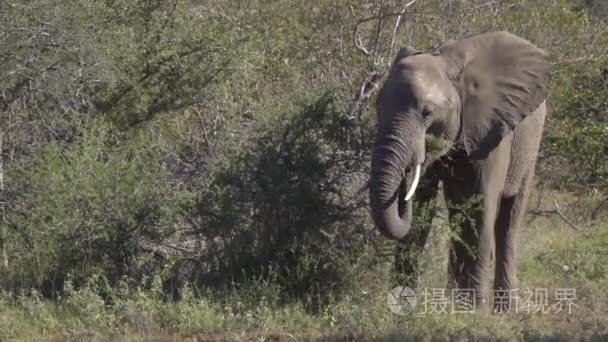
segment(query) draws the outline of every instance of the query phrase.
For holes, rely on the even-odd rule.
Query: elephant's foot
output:
[[[493,313],[501,315],[513,313],[517,312],[519,301],[519,292],[517,289],[505,288],[507,289],[499,288],[494,289],[493,308]]]
[[[479,314],[492,314],[492,297],[491,292],[476,284],[475,284],[470,280],[473,278],[462,275],[457,278],[450,277],[448,284],[449,291],[452,295],[452,300],[455,306],[456,305],[470,308],[469,313],[472,312]]]
[[[487,314],[491,313],[492,296],[488,284],[486,273],[477,272],[473,266],[475,262],[466,258],[452,258],[449,269],[448,276],[448,288],[454,293],[458,293],[467,294],[471,299],[469,303],[476,313]],[[479,276],[475,276],[476,272]]]
[[[515,270],[512,268],[510,272],[504,271],[509,268],[501,267],[497,267],[494,284],[493,296],[494,298],[494,313],[499,314],[507,314],[517,312],[519,301],[518,281],[517,279]],[[497,265],[502,267],[502,264]]]
[[[489,291],[483,289],[479,287],[475,287],[476,300],[476,313],[487,315],[492,313],[492,299]]]

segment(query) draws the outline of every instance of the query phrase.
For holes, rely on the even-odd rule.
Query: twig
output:
[[[527,223],[530,223],[539,216],[542,216],[557,215],[572,228],[577,231],[581,229],[565,216],[561,210],[557,202],[557,201],[554,202],[555,208],[551,210],[533,209],[528,212],[536,216]]]
[[[373,92],[379,88],[379,83],[384,76],[384,72],[375,72],[365,79],[360,88],[360,91],[358,95],[355,99],[353,105],[351,109],[347,115],[347,118],[351,120],[355,118],[357,110],[360,108],[361,104],[369,98]]]
[[[368,56],[370,55],[370,52],[364,47],[361,39],[359,35],[359,25],[360,21],[357,22],[359,23],[355,26],[354,33],[354,39],[355,47],[365,55]],[[354,8],[351,4],[350,8],[352,15],[356,20],[357,16],[355,12]]]
[[[391,42],[390,49],[391,47],[391,51],[394,55],[396,52],[396,40],[397,32],[401,24],[401,19],[402,21],[403,14],[401,14],[397,16],[397,17],[394,28],[392,34]],[[414,4],[417,0],[412,0],[405,4],[400,12],[401,13],[405,13],[408,8],[409,7]]]
[[[358,30],[355,34],[355,45],[357,49],[367,56],[371,55],[370,54],[370,52],[364,47],[360,37],[358,34]]]
[[[608,203],[608,197],[606,197],[592,213],[591,217],[594,221],[596,219],[598,214],[599,214],[600,210],[604,205]]]
[[[381,21],[387,18],[395,16],[397,17],[396,24],[393,33],[391,47],[394,45],[396,32],[400,24],[403,15],[407,13],[408,9],[418,0],[411,0],[403,6],[402,10],[396,13],[382,13],[382,8],[379,15],[371,16],[363,19],[359,19],[355,25],[354,30],[354,39],[355,47],[360,51],[367,56],[371,56],[371,52],[364,46],[361,38],[359,35],[359,27],[364,23],[374,20],[379,20],[379,21],[375,38],[375,53],[377,53],[379,38],[379,26],[381,25]],[[351,4],[350,9],[352,14],[355,19],[358,19],[356,14],[353,6]]]
[[[380,43],[380,38],[382,34],[383,22],[384,18],[380,18],[377,22],[376,28],[376,32],[374,36],[373,45],[373,56],[375,60],[378,56],[378,54]],[[379,16],[382,16],[382,12],[384,11],[384,1],[380,2],[379,12]],[[372,40],[370,40],[371,44]]]
[[[592,57],[586,56],[588,57],[582,57],[570,59],[565,59],[554,63],[554,65],[560,66],[564,66],[577,63],[591,61],[597,60],[597,57]]]
[[[485,7],[489,7],[493,5],[495,5],[498,3],[495,1],[488,1],[488,2],[481,4],[478,5],[473,7],[473,10],[476,10]]]
[[[366,22],[368,22],[374,20],[383,19],[391,17],[400,16],[405,15],[407,11],[407,7],[406,10],[400,12],[390,13],[385,13],[381,15],[376,15],[365,18],[360,20],[356,25],[357,27]],[[430,12],[423,12],[426,13],[437,13],[434,11]]]
[[[348,119],[353,119],[363,103],[367,100],[374,91],[378,89],[378,85],[387,70],[377,70],[382,68],[377,62],[382,22],[385,18],[396,15],[397,17],[392,33],[391,42],[389,48],[393,51],[396,46],[397,33],[402,21],[403,16],[407,11],[417,0],[408,0],[403,6],[400,12],[383,15],[383,2],[381,3],[378,16],[371,17],[364,19],[358,20],[354,28],[354,39],[355,47],[365,55],[373,59],[376,71],[371,72],[361,85],[359,93],[355,99],[350,111],[347,115]],[[378,18],[378,23],[375,34],[374,43],[374,47],[371,51],[363,45],[362,39],[359,35],[359,28],[362,23]],[[358,18],[352,5],[351,4],[350,9],[354,19]]]

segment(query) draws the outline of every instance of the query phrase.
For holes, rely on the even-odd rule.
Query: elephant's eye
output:
[[[423,107],[422,113],[422,117],[426,119],[426,118],[430,117],[432,113],[432,107],[427,105]]]

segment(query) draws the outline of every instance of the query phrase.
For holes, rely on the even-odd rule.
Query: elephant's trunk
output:
[[[411,197],[418,181],[416,178],[420,176],[420,163],[414,153],[416,149],[411,147],[417,144],[404,144],[401,140],[391,139],[387,142],[385,137],[385,142],[376,144],[372,157],[371,174],[369,194],[372,217],[376,226],[385,237],[398,240],[402,238],[409,232],[412,222],[412,202]],[[409,192],[406,197],[405,191]],[[409,150],[406,146],[410,146]],[[412,177],[405,176],[412,175]]]

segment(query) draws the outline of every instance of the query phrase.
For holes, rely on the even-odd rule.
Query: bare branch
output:
[[[403,14],[399,15],[398,14],[392,34],[391,43],[390,48],[393,54],[396,54],[397,49],[396,45],[396,41],[397,33],[402,21]],[[418,0],[412,0],[405,4],[404,5],[404,6],[400,12],[401,13],[406,13],[404,12]]]
[[[354,39],[355,47],[365,55],[368,56],[370,55],[370,52],[364,47],[361,39],[359,35],[359,25],[358,23],[355,27],[354,32]],[[354,18],[357,19],[357,15],[356,14],[353,6],[352,5],[349,7]]]
[[[381,15],[371,16],[360,20],[356,25],[356,26],[360,26],[362,24],[373,20],[384,19],[391,17],[400,16],[401,16],[407,13],[407,8],[405,11],[388,13],[385,13]],[[435,12],[424,12],[427,13],[437,13]]]
[[[608,197],[606,197],[598,206],[592,213],[591,217],[594,221],[596,219],[598,214],[599,214],[601,208],[606,204],[608,204]]]
[[[355,46],[362,52],[366,55],[369,56],[371,55],[369,51],[364,47],[360,37],[358,34],[355,34]]]
[[[382,13],[384,9],[384,0],[380,1],[380,7],[378,11],[380,17],[381,17],[377,22],[375,35],[373,39],[373,55],[375,59],[378,55],[378,53],[380,42],[380,37],[382,34],[383,20]]]
[[[528,212],[534,215],[536,215],[527,223],[529,224],[530,223],[539,216],[544,216],[546,217],[552,215],[557,215],[566,223],[572,228],[575,230],[581,230],[581,228],[576,225],[569,219],[568,219],[560,209],[559,205],[558,205],[557,201],[554,201],[554,203],[555,209],[550,210],[534,209],[533,209]]]
[[[360,89],[359,99],[365,99],[369,97],[374,90],[378,89],[378,84],[383,75],[384,74],[378,73],[374,73],[365,81],[367,82],[363,83]]]
[[[373,92],[379,88],[379,84],[384,75],[384,72],[375,72],[370,74],[364,81],[360,87],[360,91],[355,99],[350,111],[347,115],[347,118],[351,120],[355,118],[358,111],[361,107],[364,102],[370,97]]]
[[[357,49],[367,56],[372,56],[376,57],[378,52],[381,32],[382,25],[382,21],[387,18],[393,17],[397,16],[397,19],[393,30],[391,42],[391,51],[395,51],[396,37],[398,29],[401,24],[403,15],[405,15],[410,7],[415,4],[417,0],[410,0],[404,4],[401,10],[395,13],[383,13],[384,6],[384,2],[382,2],[378,15],[372,16],[362,19],[357,20],[354,29],[354,42]],[[374,45],[373,53],[365,47],[359,34],[359,29],[362,24],[374,20],[378,20],[376,27],[376,34],[371,40],[373,47]],[[357,16],[352,5],[349,7],[354,18],[357,19]]]
[[[582,57],[569,59],[565,59],[554,63],[554,65],[560,66],[564,66],[577,63],[591,61],[597,60],[597,57],[589,56],[585,56],[587,57]]]

